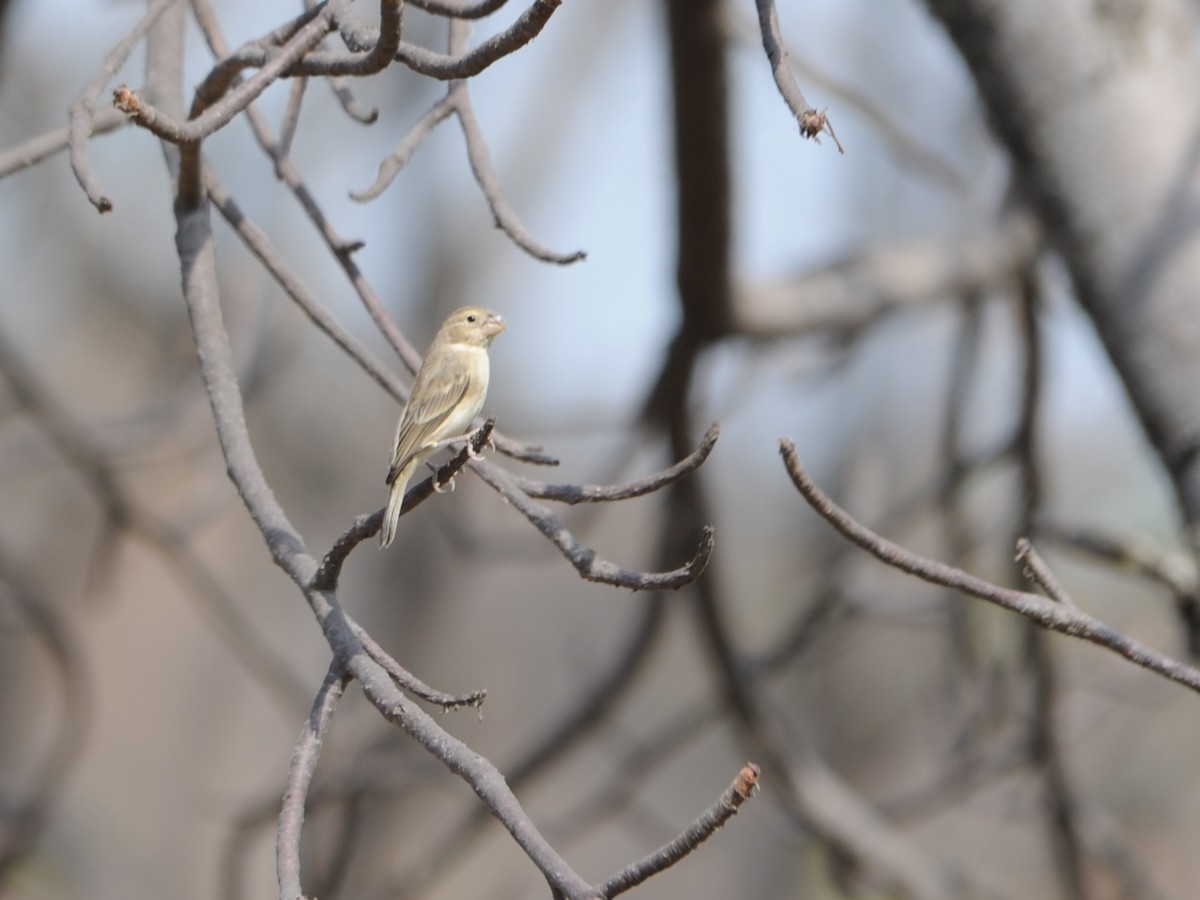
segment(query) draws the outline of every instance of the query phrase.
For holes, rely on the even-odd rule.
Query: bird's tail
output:
[[[380,533],[380,548],[386,548],[393,542],[402,508],[407,486],[412,473],[413,466],[409,465],[400,471],[392,482],[388,501]]]

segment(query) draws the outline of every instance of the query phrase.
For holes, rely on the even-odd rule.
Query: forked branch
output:
[[[846,538],[890,567],[938,585],[987,601],[1024,617],[1040,627],[1094,643],[1168,679],[1200,693],[1200,671],[1123,634],[1072,604],[997,585],[949,565],[923,557],[878,535],[845,512],[817,487],[803,466],[791,440],[781,439],[781,452],[787,472],[797,489],[812,508]],[[1054,594],[1062,591],[1055,580]]]

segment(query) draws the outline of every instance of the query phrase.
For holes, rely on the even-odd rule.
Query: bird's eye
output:
[[[467,322],[474,323],[476,320],[476,316],[473,314],[469,314],[466,318]]]

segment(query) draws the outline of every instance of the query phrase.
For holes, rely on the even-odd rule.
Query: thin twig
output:
[[[406,165],[420,145],[438,124],[454,113],[456,108],[452,94],[449,93],[436,102],[414,125],[397,146],[395,150],[380,163],[375,181],[369,186],[360,191],[350,191],[350,197],[359,202],[366,202],[374,199],[381,195]]]
[[[696,580],[705,570],[715,544],[714,531],[710,525],[703,528],[698,548],[693,558],[679,568],[664,572],[645,572],[621,567],[598,556],[595,551],[579,542],[553,513],[524,493],[510,474],[484,460],[470,462],[471,467],[549,539],[572,564],[584,579],[626,588],[635,591],[678,589]]]
[[[599,890],[601,897],[610,898],[620,895],[674,864],[693,851],[727,822],[758,789],[760,772],[759,767],[752,763],[746,763],[731,784],[716,802],[690,826],[675,839],[644,859],[627,867],[601,884]]]
[[[302,105],[309,79],[304,77],[292,79],[289,94],[288,103],[280,124],[278,146],[278,156],[283,159],[290,156],[295,135],[298,127]]]
[[[402,41],[396,59],[416,72],[440,80],[466,79],[476,75],[498,60],[518,50],[538,35],[561,4],[563,0],[535,0],[509,28],[486,40],[474,49],[461,54],[442,54]]]
[[[103,194],[87,153],[87,143],[94,130],[95,104],[106,87],[125,63],[135,47],[147,34],[161,15],[178,0],[154,0],[142,17],[105,57],[100,70],[87,85],[79,97],[68,110],[68,140],[71,150],[71,166],[78,182],[92,204],[103,214],[112,208],[111,200]]]
[[[267,234],[246,216],[228,191],[210,169],[206,175],[207,189],[213,204],[243,242],[285,292],[299,307],[315,326],[345,352],[378,384],[391,395],[401,401],[407,396],[407,392],[393,372],[373,355],[370,350],[339,322],[288,266],[282,255],[271,243]]]
[[[756,0],[763,46],[771,66],[774,79],[780,93],[795,117],[802,133],[806,137],[819,141],[818,135],[822,132],[828,133],[841,153],[845,152],[824,112],[819,111],[806,100],[789,66],[787,52],[784,46],[777,11],[774,0]]]
[[[456,82],[452,91],[458,118],[466,144],[470,166],[476,180],[488,203],[497,225],[522,249],[535,258],[547,262],[566,265],[585,259],[587,252],[580,250],[564,253],[552,249],[540,243],[527,232],[504,195],[492,163],[482,131],[474,111],[466,81]],[[451,29],[465,27],[462,23],[452,22]]]
[[[374,640],[362,627],[347,617],[353,631],[366,653],[388,673],[400,688],[430,703],[441,707],[443,713],[469,707],[479,710],[482,718],[482,707],[487,697],[487,689],[478,689],[462,694],[450,694],[433,688],[422,681],[403,667]]]
[[[0,154],[0,179],[32,166],[67,148],[70,142],[70,125],[64,125],[39,135]],[[88,136],[92,137],[111,132],[128,123],[127,117],[119,111],[111,108],[103,108],[95,111],[89,122]]]
[[[435,15],[460,19],[476,19],[483,18],[502,8],[509,0],[407,0],[411,5]]]
[[[278,823],[276,846],[276,866],[280,900],[304,900],[300,877],[300,842],[305,815],[305,807],[323,742],[329,728],[335,710],[349,681],[338,660],[334,659],[313,703],[312,709],[294,748],[288,771]]]
[[[1027,538],[1021,537],[1016,542],[1016,561],[1024,566],[1027,577],[1044,590],[1047,596],[1054,601],[1074,609],[1078,609],[1077,605]]]
[[[878,535],[854,519],[817,488],[801,464],[794,443],[781,438],[781,453],[788,473],[797,489],[813,509],[849,540],[874,556],[886,565],[925,580],[989,602],[1023,616],[1041,627],[1102,646],[1140,666],[1200,693],[1200,671],[1130,638],[1090,615],[1034,594],[1002,587],[945,564],[922,557]]]
[[[933,150],[916,135],[912,126],[866,90],[820,68],[811,60],[796,51],[796,44],[783,41],[780,45],[792,71],[809,84],[819,88],[839,102],[840,109],[856,111],[885,143],[900,164],[940,187],[964,198],[972,186],[971,182],[946,155]],[[759,45],[762,41],[761,27],[749,14],[742,15],[740,4],[731,18],[737,39],[749,45],[753,41]]]
[[[614,502],[642,496],[655,492],[699,469],[711,454],[719,435],[720,429],[719,423],[713,423],[706,432],[696,450],[675,464],[659,472],[639,480],[613,485],[549,484],[521,477],[514,479],[517,486],[530,497],[564,503],[570,505],[585,503]]]
[[[468,82],[463,78],[452,81],[445,97],[434,105],[408,133],[394,152],[381,163],[375,182],[363,191],[350,195],[361,202],[378,197],[394,179],[426,136],[442,121],[452,113],[456,114],[466,143],[471,170],[489,206],[496,224],[525,252],[542,261],[565,265],[584,259],[587,255],[581,250],[565,253],[553,250],[532,237],[522,224],[504,195],[472,104]],[[452,20],[449,27],[448,43],[451,54],[459,53],[466,45],[470,26],[464,21]]]
[[[62,701],[61,724],[55,731],[49,747],[42,750],[33,772],[21,780],[23,796],[18,799],[5,798],[0,809],[0,883],[28,856],[45,830],[58,797],[87,745],[86,740],[94,716],[84,651],[65,619],[18,570],[17,562],[0,553],[0,595],[14,606],[44,646],[60,680]]]

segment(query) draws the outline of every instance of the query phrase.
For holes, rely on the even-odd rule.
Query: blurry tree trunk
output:
[[[1064,258],[1084,306],[1093,319],[1151,441],[1171,475],[1195,544],[1200,542],[1200,281],[1200,106],[1195,102],[1200,68],[1195,6],[1184,0],[929,0],[929,7],[945,25],[972,72],[996,131],[1014,158],[1016,182],[1036,206]]]

